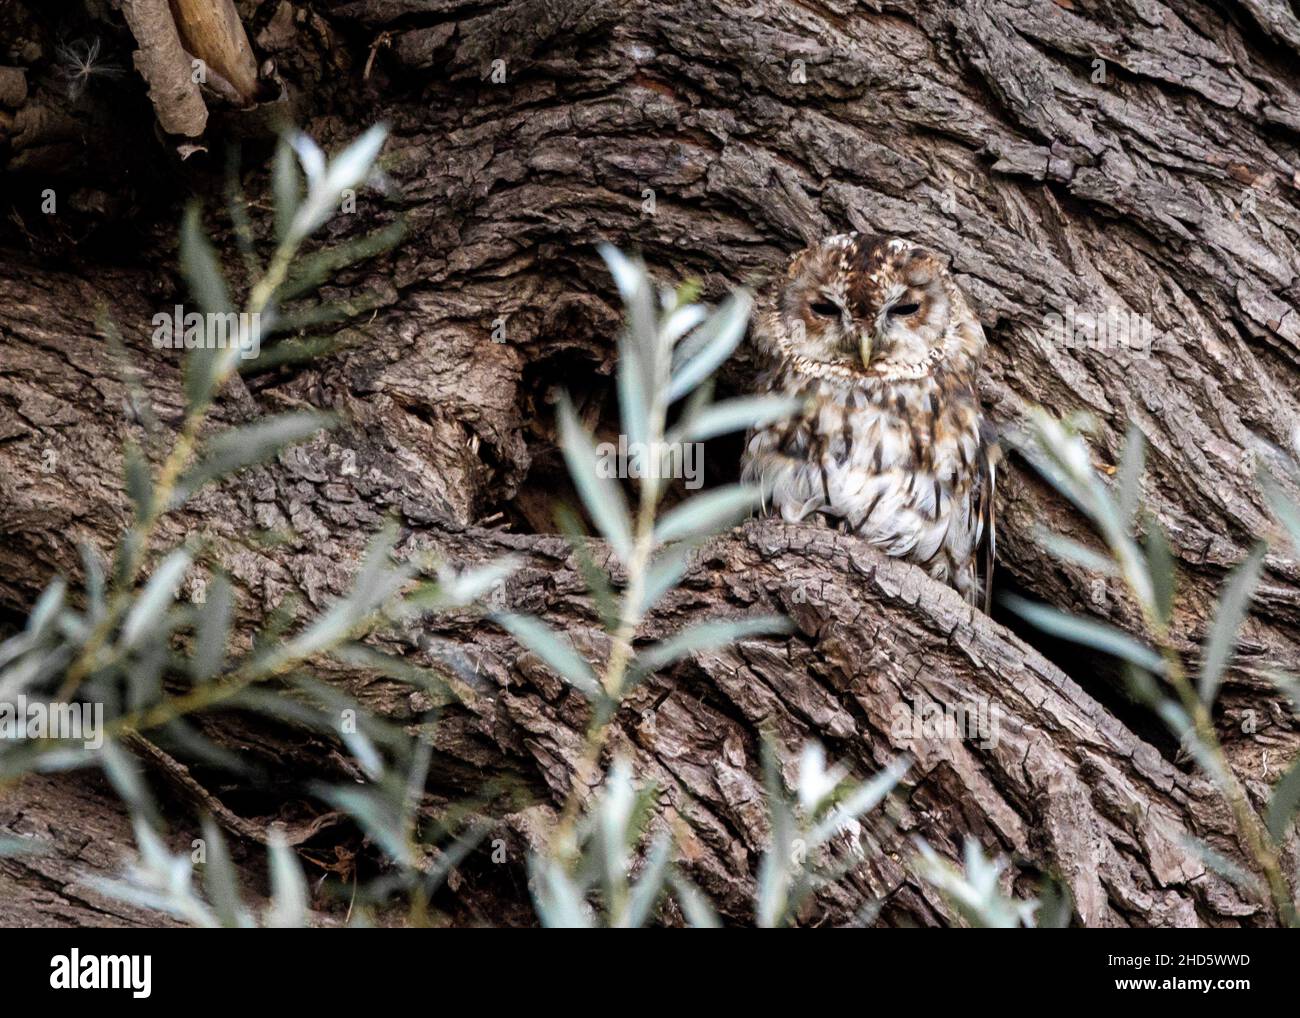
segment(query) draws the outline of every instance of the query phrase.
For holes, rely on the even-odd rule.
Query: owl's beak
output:
[[[872,334],[868,331],[863,330],[860,336],[860,355],[863,367],[865,368],[869,366],[872,349]]]

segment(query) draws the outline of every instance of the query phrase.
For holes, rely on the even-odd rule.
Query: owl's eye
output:
[[[834,302],[823,299],[812,303],[810,307],[813,313],[823,317],[838,317],[840,313],[840,309]]]
[[[887,313],[891,316],[909,316],[919,311],[920,307],[919,303],[911,302],[913,303],[896,304],[891,307]]]

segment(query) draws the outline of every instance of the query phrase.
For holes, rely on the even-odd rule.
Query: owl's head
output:
[[[795,255],[770,307],[767,339],[784,355],[817,365],[830,365],[835,372],[892,377],[914,377],[961,358],[978,361],[984,336],[938,256],[904,239],[864,236],[855,233],[833,236]]]

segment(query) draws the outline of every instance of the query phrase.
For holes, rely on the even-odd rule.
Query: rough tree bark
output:
[[[251,377],[226,391],[213,427],[307,403],[347,410],[348,426],[196,499],[168,535],[208,534],[239,584],[241,617],[248,626],[291,591],[316,607],[343,591],[366,538],[389,513],[401,519],[404,549],[432,546],[465,563],[510,549],[525,561],[505,593],[512,606],[539,612],[597,656],[603,646],[565,543],[545,533],[560,477],[549,408],[560,385],[578,394],[593,427],[614,429],[610,375],[618,305],[591,245],[598,238],[638,247],[666,281],[697,275],[711,298],[738,283],[758,284],[806,240],[847,228],[909,236],[946,253],[990,332],[985,405],[996,422],[1012,427],[1024,402],[1097,416],[1099,467],[1113,466],[1130,418],[1152,443],[1145,503],[1168,529],[1179,562],[1178,637],[1193,652],[1224,573],[1273,522],[1253,475],[1290,445],[1300,414],[1300,298],[1296,255],[1300,237],[1300,22],[1286,3],[1132,2],[620,2],[360,0],[324,7],[252,0],[238,4],[258,58],[274,57],[305,129],[333,145],[380,117],[394,128],[386,153],[397,208],[370,197],[336,228],[346,234],[404,212],[412,234],[395,253],[340,279],[338,295],[365,296],[377,309],[340,330],[348,348],[316,365]],[[764,828],[757,775],[758,733],[771,727],[788,749],[812,734],[865,774],[907,747],[917,761],[904,783],[899,827],[860,871],[821,898],[809,921],[848,922],[870,896],[884,897],[883,923],[951,922],[948,908],[901,865],[913,832],[954,856],[966,831],[1016,860],[1007,879],[1024,893],[1041,871],[1064,877],[1085,925],[1236,925],[1271,921],[1181,847],[1186,832],[1240,857],[1222,802],[1124,697],[1107,663],[1072,652],[1057,665],[914,570],[837,535],[763,521],[717,540],[648,628],[648,637],[706,615],[778,608],[799,623],[789,640],[755,640],[696,658],[645,686],[617,720],[615,740],[663,790],[663,822],[677,819],[687,866],[731,918],[743,918]],[[0,270],[0,604],[21,612],[55,569],[75,574],[79,540],[107,548],[129,516],[119,474],[121,439],[137,429],[93,309],[110,308],[162,419],[179,416],[178,364],[148,346],[149,318],[182,297],[170,263],[181,190],[216,194],[216,173],[192,158],[155,187],[165,145],[134,146],[111,165],[67,156],[68,122],[90,114],[58,93],[36,53],[50,40],[36,14],[21,14],[32,88],[0,122],[15,183]],[[470,664],[474,693],[436,727],[431,803],[507,778],[529,794],[494,808],[519,845],[537,838],[569,778],[585,719],[572,694],[500,632],[471,616],[429,619],[392,646],[422,661]],[[1258,800],[1294,754],[1300,735],[1262,673],[1300,663],[1300,562],[1273,553],[1217,718],[1234,765]],[[1000,501],[1004,584],[1134,630],[1136,614],[1112,582],[1048,558],[1034,536],[1041,524],[1089,541],[1086,527],[1013,457]],[[896,705],[964,703],[987,697],[1001,720],[996,746],[933,740],[903,746],[891,725]],[[1048,315],[1088,318],[1115,308],[1153,323],[1150,349],[1072,347],[1051,334]],[[223,722],[216,736],[299,774],[346,768],[331,746]],[[509,880],[468,866],[470,916],[526,916],[517,864]],[[381,714],[411,722],[418,706],[408,690],[374,675],[333,675]],[[0,815],[13,829],[51,793],[46,782],[21,787]],[[39,217],[39,188],[76,185],[66,217]],[[711,482],[735,477],[736,446],[714,442],[706,455]],[[287,545],[254,548],[239,538],[251,528],[293,529]],[[30,903],[40,888],[0,860],[15,898]],[[744,389],[752,370],[744,353],[724,371],[723,388]],[[260,194],[265,174],[250,156],[244,185]]]

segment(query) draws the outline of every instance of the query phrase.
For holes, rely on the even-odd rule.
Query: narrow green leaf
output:
[[[507,556],[476,567],[466,569],[459,573],[440,574],[439,579],[447,606],[458,607],[470,605],[494,589],[518,568],[518,559]]]
[[[353,587],[347,599],[360,609],[357,621],[386,601],[414,574],[416,567],[412,562],[395,563],[393,555],[398,536],[398,529],[394,521],[389,520],[369,544],[361,566],[353,581]]]
[[[79,547],[84,569],[84,583],[86,592],[88,613],[93,621],[101,618],[106,607],[105,598],[105,576],[103,566],[94,547],[88,543],[82,543]]]
[[[98,753],[102,769],[118,796],[129,808],[132,815],[152,822],[157,816],[153,801],[138,764],[134,757],[116,742],[106,741]]]
[[[1193,720],[1181,705],[1171,699],[1165,699],[1156,704],[1156,712],[1180,743],[1181,749],[1189,754],[1207,776],[1222,790],[1229,788],[1231,783],[1218,755],[1199,733]]]
[[[618,485],[613,479],[599,476],[597,466],[597,454],[590,437],[582,427],[568,398],[562,396],[558,410],[559,434],[560,444],[571,476],[585,507],[599,531],[622,561],[626,562],[631,558],[632,544],[632,531],[626,502]]]
[[[787,799],[776,753],[769,738],[765,736],[762,745],[762,764],[764,788],[769,816],[770,833],[767,847],[761,858],[755,892],[756,924],[761,928],[773,928],[783,924],[790,910],[794,863],[792,851],[798,830],[791,807]]]
[[[233,235],[240,252],[248,280],[256,279],[262,274],[262,268],[256,254],[255,241],[252,224],[248,214],[248,203],[244,194],[240,178],[241,152],[239,144],[235,143],[227,149],[225,191],[227,212],[231,222]]]
[[[152,510],[154,494],[150,469],[139,448],[134,442],[128,439],[124,447],[124,467],[126,490],[133,503],[136,523],[143,523],[148,517]]]
[[[649,441],[649,418],[653,392],[657,389],[660,364],[663,360],[651,281],[643,263],[629,259],[611,245],[603,244],[598,248],[618,287],[627,314],[627,323],[619,341],[619,363],[617,373],[622,425],[630,442],[640,444]]]
[[[1292,712],[1300,716],[1300,679],[1289,673],[1275,669],[1268,669],[1265,674],[1280,692],[1290,700]]]
[[[380,794],[371,786],[345,785],[318,785],[314,789],[316,795],[336,808],[350,815],[391,860],[402,865],[410,865],[413,861],[407,830],[398,804]]]
[[[169,870],[175,857],[171,855],[157,831],[142,816],[132,813],[132,826],[141,860],[147,868],[156,872]]]
[[[1179,838],[1180,843],[1190,853],[1197,857],[1207,868],[1223,877],[1235,886],[1253,895],[1262,895],[1267,893],[1263,883],[1255,876],[1217,851],[1205,842],[1194,837],[1185,835]]]
[[[441,854],[425,875],[424,884],[426,894],[430,896],[441,887],[453,869],[457,868],[481,842],[490,829],[486,823],[474,825],[449,846],[442,846],[440,850]]]
[[[1258,543],[1243,561],[1234,568],[1225,582],[1210,629],[1203,647],[1198,686],[1201,697],[1208,706],[1213,704],[1225,670],[1235,648],[1238,631],[1246,615],[1261,573],[1267,546]]]
[[[688,542],[679,542],[662,551],[652,563],[646,577],[639,613],[645,613],[658,602],[660,598],[677,585],[685,574],[694,546]]]
[[[682,441],[704,441],[720,435],[762,426],[791,416],[801,407],[801,401],[791,398],[775,396],[758,396],[730,399],[707,407],[697,413],[683,429]]]
[[[665,305],[672,308],[661,326],[661,342],[670,349],[683,336],[707,319],[707,309],[702,305],[691,303],[673,305],[676,297],[664,301]]]
[[[815,826],[808,837],[810,847],[818,846],[834,835],[847,818],[857,819],[872,811],[887,797],[910,767],[910,759],[901,758],[892,762],[884,769],[855,788],[831,810],[827,817]]]
[[[26,632],[33,642],[43,636],[54,623],[65,601],[67,585],[63,577],[55,577],[42,592],[38,598],[28,618]]]
[[[746,330],[753,299],[743,291],[732,294],[678,349],[679,357],[674,358],[673,376],[668,391],[667,401],[671,403],[689,392],[702,382],[728,358],[735,349]]]
[[[346,643],[333,649],[330,654],[340,661],[356,668],[364,668],[408,684],[425,692],[436,703],[450,703],[458,700],[455,692],[449,688],[446,674],[434,668],[420,666],[402,657],[386,655],[363,643]]]
[[[1122,520],[1126,526],[1131,527],[1136,518],[1141,495],[1141,480],[1145,467],[1145,437],[1134,421],[1130,421],[1127,437],[1121,455],[1117,478],[1118,484],[1117,497]]]
[[[245,908],[240,894],[238,878],[224,838],[218,826],[210,816],[205,815],[202,820],[202,829],[206,847],[206,858],[203,871],[203,879],[208,898],[221,925],[226,928],[250,928],[253,924],[252,919]]]
[[[1109,490],[1094,470],[1086,443],[1065,424],[1038,408],[1030,414],[1035,447],[1020,447],[1040,475],[1099,527],[1107,544],[1114,550],[1126,543],[1131,545],[1130,530]]]
[[[648,674],[659,670],[688,655],[725,646],[756,635],[777,635],[791,632],[794,624],[782,616],[766,615],[739,620],[717,619],[694,624],[672,637],[654,644],[636,656],[636,667],[638,671]]]
[[[661,833],[655,839],[647,853],[639,878],[629,897],[625,915],[618,924],[621,928],[641,928],[650,917],[656,903],[664,890],[673,848],[672,838],[666,833]]]
[[[125,709],[131,712],[140,711],[157,704],[163,699],[163,674],[171,658],[170,648],[166,639],[143,640],[137,651],[136,659],[125,673]]]
[[[580,656],[547,625],[534,617],[516,614],[492,615],[493,620],[509,632],[522,644],[537,655],[554,671],[593,702],[603,695],[602,687],[586,661]]]
[[[199,206],[193,202],[187,207],[182,223],[179,249],[180,267],[192,297],[203,312],[225,314],[233,310],[228,289],[214,251],[202,230]],[[190,351],[185,362],[185,391],[188,409],[192,411],[209,400],[219,381],[226,355],[236,347],[226,349],[199,347]]]
[[[175,592],[184,574],[191,564],[191,555],[181,547],[171,552],[156,569],[127,616],[122,633],[122,645],[127,648],[134,647],[146,632],[156,631],[162,617],[175,598]]]
[[[616,757],[605,780],[595,812],[595,818],[599,836],[596,840],[599,858],[602,862],[606,895],[611,900],[618,898],[626,884],[629,867],[629,851],[637,839],[637,832],[632,829],[632,816],[637,801],[630,760],[622,755]]]
[[[653,333],[653,304],[648,304],[648,309],[641,304],[643,297],[653,301],[653,290],[644,264],[639,260],[631,260],[615,247],[607,243],[598,245],[598,250],[613,277],[623,302],[631,311],[635,310],[641,317],[634,317],[631,323],[637,339],[648,340]]]
[[[1145,544],[1149,571],[1152,581],[1156,607],[1161,621],[1168,624],[1172,618],[1176,586],[1176,576],[1173,553],[1164,530],[1159,521],[1152,518],[1148,525]]]
[[[306,337],[299,339],[284,339],[271,346],[262,345],[258,356],[251,358],[240,358],[236,368],[242,376],[254,376],[284,365],[303,364],[328,356],[346,349],[359,338],[359,333],[345,331],[331,335]]]
[[[344,190],[358,187],[365,181],[386,139],[387,129],[385,125],[375,124],[322,167],[323,155],[315,144],[301,134],[291,137],[308,177],[307,195],[298,206],[287,231],[286,243],[298,244],[313,233],[336,212]]]
[[[395,247],[406,236],[407,224],[403,219],[359,237],[297,258],[283,283],[276,291],[276,300],[282,303],[302,297],[313,292],[336,276],[340,270],[373,258]],[[375,294],[373,301],[351,302],[330,301],[327,308],[339,310],[344,318],[353,317],[378,305],[379,294]],[[283,327],[284,319],[280,319],[275,331]]]
[[[185,720],[175,719],[151,730],[150,736],[152,741],[171,755],[191,765],[197,764],[209,769],[226,771],[231,776],[243,778],[255,783],[262,783],[267,779],[265,771],[242,752],[242,747],[234,749],[218,745]]]
[[[685,441],[693,422],[713,405],[713,396],[716,385],[716,377],[710,377],[698,386],[688,395],[683,403],[675,425],[667,434],[666,439],[669,443]]]
[[[695,928],[721,928],[721,923],[711,904],[702,892],[691,882],[676,872],[671,872],[669,878],[675,896],[690,927]]]
[[[1296,759],[1279,780],[1272,793],[1267,814],[1267,827],[1274,841],[1279,844],[1283,843],[1288,829],[1300,806],[1300,759]]]
[[[191,203],[186,209],[181,227],[179,254],[181,271],[188,285],[192,297],[204,312],[225,314],[233,309],[227,285],[214,250],[202,230],[200,209],[197,203]]]
[[[378,610],[409,581],[416,569],[412,562],[393,563],[391,556],[396,539],[396,528],[389,523],[370,543],[360,569],[354,577],[352,589],[347,596],[336,601],[320,616],[286,645],[275,640],[272,625],[259,635],[258,650],[266,649],[273,660],[305,659],[317,653],[328,652],[351,637]],[[278,615],[272,623],[280,624]]]
[[[1268,500],[1279,520],[1284,526],[1289,536],[1294,554],[1300,555],[1300,506],[1290,498],[1275,477],[1265,473],[1260,479]]]
[[[759,502],[760,492],[758,488],[749,485],[733,484],[703,493],[680,504],[665,514],[656,526],[654,537],[657,544],[665,544],[684,538],[708,536],[730,526],[749,515]]]
[[[213,576],[205,603],[196,606],[198,622],[193,655],[190,664],[191,674],[197,683],[205,681],[219,674],[224,663],[233,613],[233,594],[231,585],[224,573],[218,572]]]
[[[1021,900],[1002,894],[999,877],[1008,865],[1004,858],[985,859],[982,848],[974,838],[967,836],[963,853],[964,869],[957,869],[940,856],[922,839],[915,840],[920,853],[920,871],[974,926],[982,928],[1017,928],[1030,925],[1038,902]]]
[[[272,900],[266,925],[275,928],[299,928],[307,925],[308,913],[308,890],[296,853],[278,836],[273,834],[269,842]]]
[[[381,780],[384,774],[383,757],[365,732],[345,726],[338,729],[337,733],[368,779],[375,782]]]
[[[588,589],[592,596],[604,628],[611,633],[617,628],[619,620],[619,607],[608,576],[595,562],[588,545],[588,539],[575,512],[566,503],[556,507],[555,516],[561,531],[569,541]]]
[[[0,859],[29,854],[33,855],[50,853],[53,849],[52,843],[37,838],[28,836],[13,837],[7,836],[0,836]]]
[[[1039,528],[1036,532],[1036,538],[1049,552],[1062,560],[1076,564],[1090,571],[1109,576],[1116,576],[1119,572],[1118,565],[1107,555],[1070,538]]]
[[[620,356],[617,371],[617,380],[620,408],[620,419],[630,444],[640,447],[649,442],[650,391],[653,383],[648,376],[649,370],[644,364],[644,360],[631,346],[630,340],[620,341]]]
[[[304,660],[318,653],[330,651],[340,644],[352,638],[369,613],[369,609],[352,597],[344,597],[335,602],[306,629],[289,642],[269,650],[269,661],[262,666],[272,671],[287,661]]]
[[[530,856],[531,879],[529,883],[533,893],[534,905],[542,925],[547,928],[591,928],[594,924],[590,907],[586,902],[583,890],[575,884],[559,863],[544,857]]]
[[[1163,674],[1165,664],[1158,653],[1122,631],[1091,619],[1076,616],[1045,605],[1039,604],[1011,595],[1004,595],[1003,600],[1007,607],[1038,628],[1056,637],[1097,649],[1157,674]]]
[[[1148,671],[1125,661],[1122,666],[1122,670],[1125,686],[1131,698],[1137,702],[1153,708],[1164,698],[1164,694],[1160,686]]]
[[[1072,922],[1074,910],[1073,899],[1068,886],[1064,882],[1046,875],[1042,881],[1037,898],[1038,903],[1034,916],[1034,926],[1041,929],[1060,928],[1068,928]]]
[[[322,429],[334,426],[337,421],[335,415],[315,412],[291,412],[261,419],[253,424],[228,430],[209,441],[205,456],[187,472],[178,483],[172,505],[178,506],[203,485],[212,480],[226,478],[242,469],[269,459],[283,448],[306,439]]]
[[[275,149],[272,174],[272,185],[274,200],[276,238],[282,242],[287,238],[290,226],[297,211],[301,198],[301,181],[295,157],[287,138],[281,136]]]

